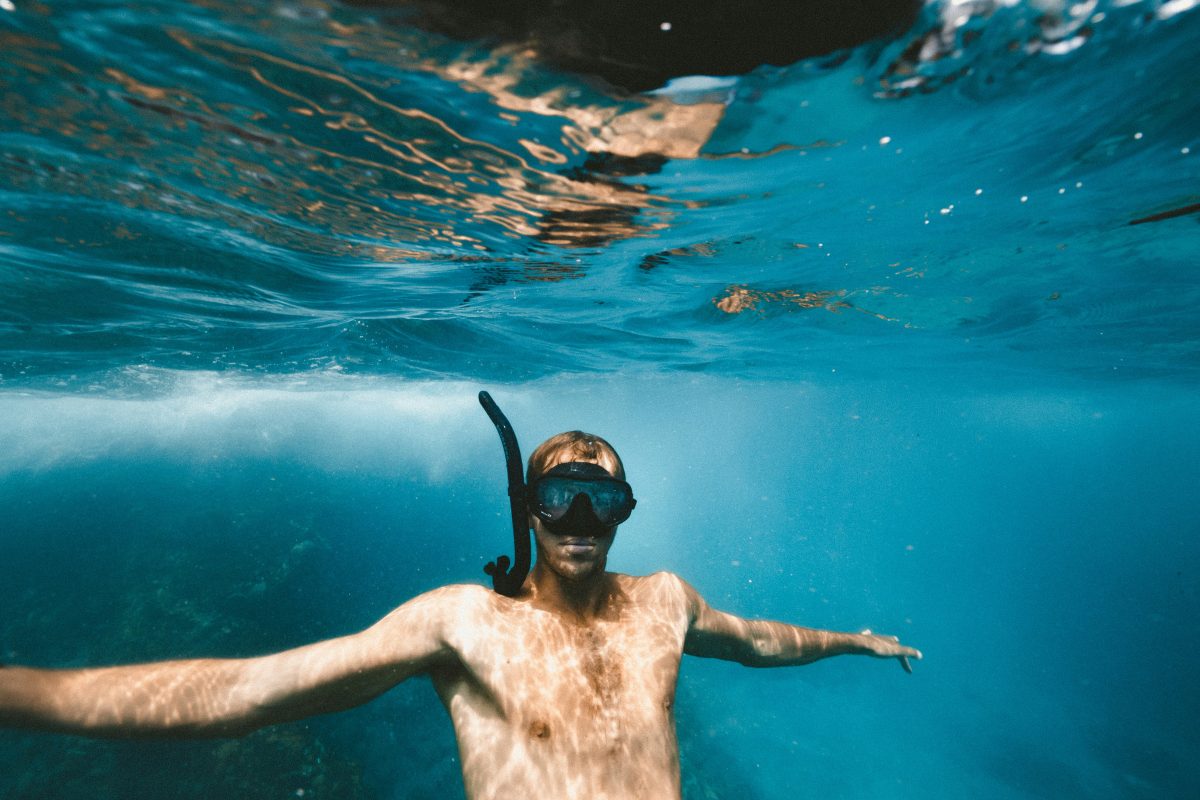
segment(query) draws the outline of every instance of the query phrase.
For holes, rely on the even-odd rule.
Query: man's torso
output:
[[[536,607],[534,603],[502,597],[477,587],[461,587],[459,622],[449,628],[448,643],[458,658],[434,669],[430,674],[455,726],[468,796],[474,800],[534,792],[554,798],[667,798],[679,796],[679,773],[673,714],[675,686],[688,623],[686,600],[679,579],[661,572],[643,579],[614,574],[614,591],[599,619],[582,624]]]

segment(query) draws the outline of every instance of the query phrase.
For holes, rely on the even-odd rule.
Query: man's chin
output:
[[[584,561],[580,560],[565,560],[558,565],[559,567],[556,571],[564,578],[571,581],[585,581],[605,572],[605,562],[601,560],[589,560]]]

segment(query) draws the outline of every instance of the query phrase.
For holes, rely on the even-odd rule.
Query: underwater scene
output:
[[[685,657],[675,703],[685,799],[1199,797],[1200,434],[1200,0],[961,0],[768,3],[370,0],[0,0],[0,664],[73,668],[179,658],[256,656],[362,630],[414,595],[449,583],[491,584],[482,567],[513,548],[502,448],[475,396],[487,389],[509,416],[525,452],[559,430],[592,430],[620,451],[638,506],[617,534],[608,568],[625,573],[678,572],[717,609],[820,628],[890,633],[925,653],[908,676],[891,661],[841,658],[769,671]],[[416,677],[357,709],[266,728],[239,739],[118,741],[0,729],[0,798],[463,798],[454,730],[428,679]]]

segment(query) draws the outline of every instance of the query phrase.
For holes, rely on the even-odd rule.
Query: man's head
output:
[[[531,523],[537,544],[538,561],[565,578],[579,580],[603,573],[617,524],[627,516],[634,502],[624,479],[623,464],[613,447],[601,437],[579,431],[557,434],[541,444],[530,457],[527,472],[527,484],[530,488]],[[557,509],[546,506],[559,503]]]

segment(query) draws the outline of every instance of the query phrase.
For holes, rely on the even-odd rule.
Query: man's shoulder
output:
[[[609,573],[614,577],[623,582],[627,582],[632,585],[648,585],[685,586],[686,582],[678,574],[663,570],[644,575],[629,575],[622,573]]]
[[[666,571],[659,571],[648,575],[636,576],[619,573],[611,573],[623,590],[629,593],[652,595],[656,601],[678,598],[685,598],[689,586],[681,577],[674,573]]]
[[[481,584],[475,583],[457,583],[453,584],[447,584],[432,590],[428,594],[439,594],[462,600],[473,600],[477,601],[497,595],[495,591]]]
[[[422,593],[405,602],[397,611],[408,609],[421,613],[430,614],[437,612],[441,614],[462,614],[478,609],[482,610],[493,604],[498,595],[490,589],[478,584],[449,584]]]

